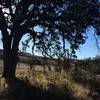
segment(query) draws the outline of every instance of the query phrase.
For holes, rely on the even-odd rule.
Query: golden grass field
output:
[[[18,78],[14,79],[6,79],[1,77],[0,80],[0,100],[100,100],[100,75],[94,74],[88,71],[86,71],[80,68],[81,69],[74,70],[70,70],[66,72],[63,69],[61,72],[55,71],[45,71],[41,70],[35,71],[29,68],[27,64],[22,64],[21,62],[20,66],[22,69],[19,68],[19,70],[17,67],[16,76]],[[2,71],[1,72],[2,74]]]

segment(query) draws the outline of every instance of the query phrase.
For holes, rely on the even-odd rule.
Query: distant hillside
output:
[[[29,53],[20,52],[18,53],[19,61],[19,62],[28,63],[32,63],[33,62],[35,64],[43,64],[43,62],[48,63],[51,65],[57,65],[57,59],[53,59],[39,56],[33,56],[33,55]],[[0,58],[2,61],[3,57],[3,50],[0,49]]]
[[[75,68],[73,69],[80,68],[78,69],[82,68],[81,69],[95,73],[100,73],[100,57],[97,57],[93,59],[89,59],[79,60],[67,59],[66,62],[67,60],[67,65],[64,66],[66,67],[64,67],[62,62],[60,62],[60,65],[57,59],[46,58],[39,56],[34,56],[29,53],[20,52],[18,53],[19,57],[19,63],[29,64],[28,65],[28,66],[33,67],[35,66],[33,65],[37,66],[35,65],[42,66],[46,65],[47,66],[48,64],[48,68],[51,69],[51,67],[55,67],[54,68],[59,70],[59,68],[62,69],[63,67],[65,69],[69,67],[70,68]],[[3,55],[3,50],[0,50],[0,58],[2,61]]]

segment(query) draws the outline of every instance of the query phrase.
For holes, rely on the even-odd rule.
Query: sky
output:
[[[100,55],[100,52],[97,47],[96,40],[94,34],[94,29],[92,28],[90,28],[87,32],[88,39],[86,40],[85,44],[80,46],[80,49],[76,51],[76,54],[79,59],[82,59],[91,57],[92,58],[98,55]],[[100,42],[100,37],[97,37],[98,43]]]
[[[90,32],[92,32],[91,30],[88,34],[88,36],[90,36],[86,41],[86,43],[85,44],[80,46],[80,49],[76,51],[76,56],[77,54],[78,59],[82,59],[91,57],[92,58],[98,55],[99,55],[100,52],[98,51],[95,39],[94,40],[93,33],[91,36]]]
[[[87,38],[86,43],[80,46],[79,50],[76,51],[76,55],[78,59],[84,59],[90,57],[92,58],[96,56],[97,55],[99,55],[100,51],[99,53],[97,48],[95,39],[93,35],[94,33],[94,31],[91,27],[90,31],[89,29],[87,33],[88,39]],[[2,40],[1,32],[0,35],[0,49],[4,48],[2,47],[2,43],[1,38]],[[19,48],[22,49],[22,47],[21,43],[24,39],[25,41],[26,36],[24,36],[21,41],[20,44]],[[28,52],[30,53],[31,52],[31,48],[28,48],[27,51]],[[41,29],[36,28],[37,32],[39,29],[41,32]],[[39,55],[37,52],[36,54],[39,56]]]

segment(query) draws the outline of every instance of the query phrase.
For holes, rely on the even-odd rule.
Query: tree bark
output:
[[[9,32],[6,30],[8,29],[8,25],[7,25],[5,17],[3,12],[1,8],[0,10],[0,20],[1,28],[0,26],[1,30],[2,38],[3,45],[4,55],[3,59],[4,63],[3,76],[3,77],[8,78],[16,77],[15,76],[15,74],[17,62],[17,58],[18,46],[21,39],[24,33],[25,32],[21,30],[20,25],[21,24],[15,23],[14,24],[14,25],[12,29],[9,31],[11,31],[9,35]],[[16,26],[19,25],[19,27]]]
[[[8,55],[5,51],[4,53],[4,64],[3,77],[8,78],[14,78],[15,76],[16,69],[17,61],[17,52],[9,52]]]
[[[18,34],[16,34],[13,41],[12,45],[11,47],[11,43],[9,46],[8,42],[10,41],[7,42],[6,40],[8,39],[4,39],[3,43],[4,51],[4,56],[3,61],[4,59],[4,64],[3,77],[8,78],[14,78],[15,77],[16,67],[18,59],[17,54],[18,56],[18,46],[21,39],[22,35]]]

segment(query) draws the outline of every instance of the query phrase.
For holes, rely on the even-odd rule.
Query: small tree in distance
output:
[[[59,50],[67,51],[66,50],[66,43],[69,42],[73,54],[74,54],[76,49],[78,49],[79,45],[85,43],[86,38],[86,34],[85,33],[87,28],[92,26],[92,27],[96,29],[97,34],[99,34],[99,31],[98,31],[100,24],[99,3],[98,5],[99,0],[0,0],[0,28],[2,36],[3,47],[4,53],[4,66],[3,77],[8,78],[10,78],[15,77],[15,73],[17,61],[17,55],[19,43],[22,37],[27,33],[31,34],[30,35],[26,42],[22,44],[27,45],[30,40],[32,40],[33,44],[33,50],[34,52],[34,47],[38,49],[37,50],[41,51],[43,55],[52,56],[57,54]],[[38,26],[42,28],[42,32],[36,32],[33,28],[37,26]]]

